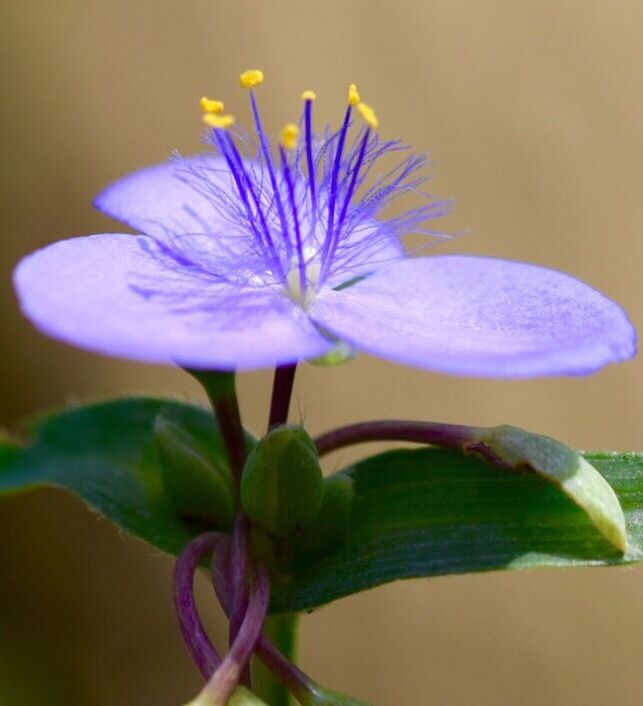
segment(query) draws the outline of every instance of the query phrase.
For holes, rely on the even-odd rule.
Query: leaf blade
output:
[[[8,450],[0,451],[0,495],[50,485],[64,488],[77,494],[95,510],[109,518],[127,531],[165,551],[176,553],[199,531],[199,527],[190,525],[176,508],[166,486],[154,435],[154,422],[161,413],[173,420],[209,446],[214,460],[221,464],[226,463],[222,445],[213,415],[205,409],[168,400],[149,398],[127,398],[84,406],[48,415],[29,425],[27,442],[22,448],[11,445]]]
[[[534,568],[540,566],[571,566],[620,565],[643,561],[643,454],[586,454],[587,459],[610,483],[618,495],[625,514],[629,543],[628,554],[622,555],[600,535],[585,512],[551,483],[535,474],[520,474],[499,470],[475,458],[440,449],[396,450],[361,461],[340,474],[353,482],[354,498],[346,541],[327,554],[291,564],[289,577],[274,588],[271,608],[274,612],[311,609],[332,600],[397,579],[514,568]]]

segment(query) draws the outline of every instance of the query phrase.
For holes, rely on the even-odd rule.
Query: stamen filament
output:
[[[280,154],[284,176],[288,192],[289,202],[293,217],[298,265],[300,296],[304,301],[307,286],[306,271],[303,249],[303,245],[300,228],[293,181],[286,153],[282,146],[280,148]]]
[[[362,139],[357,160],[353,169],[349,186],[346,192],[340,214],[334,232],[330,234],[331,242],[328,254],[328,261],[332,262],[340,239],[341,229],[345,219],[350,202],[354,193],[357,181],[365,154],[371,128],[367,128]]]
[[[279,218],[281,223],[285,242],[290,257],[290,254],[292,245],[290,241],[289,231],[281,198],[280,190],[278,185],[270,148],[265,132],[263,128],[257,103],[254,92],[250,89],[250,96],[251,106],[256,127],[261,146],[272,187]]]
[[[334,221],[334,217],[337,195],[337,185],[343,150],[352,110],[352,105],[349,103],[347,107],[343,123],[339,133],[332,173],[329,195],[327,231],[321,255],[322,263],[322,267],[320,279],[324,279],[328,271],[329,265],[328,253],[330,248],[333,233]]]
[[[236,168],[240,173],[254,203],[264,234],[266,242],[264,251],[272,262],[283,281],[287,278],[277,249],[271,235],[269,226],[262,208],[261,201],[245,168],[243,160],[234,142],[229,135],[224,134],[223,139],[226,140],[226,144],[230,151],[232,159],[235,163]],[[263,238],[259,237],[260,243],[263,243]],[[252,214],[250,211],[250,216],[252,219]]]
[[[312,106],[313,100],[309,98],[305,100],[305,137],[307,166],[311,203],[313,230],[317,215],[316,176],[312,145],[313,141],[312,124]]]
[[[259,200],[255,193],[250,180],[243,165],[243,161],[229,135],[220,129],[213,130],[220,151],[227,163],[247,214],[250,227],[258,243],[266,256],[282,277],[286,276],[273,243],[267,223]],[[255,220],[255,215],[248,200],[248,192],[252,196],[264,234],[263,237],[257,228]]]

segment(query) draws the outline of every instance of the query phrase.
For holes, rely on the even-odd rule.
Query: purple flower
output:
[[[440,237],[421,225],[448,212],[448,204],[422,194],[424,157],[412,154],[398,141],[382,141],[376,134],[377,118],[352,85],[341,128],[317,134],[312,130],[313,92],[305,91],[301,125],[286,125],[276,148],[264,132],[253,88],[264,80],[259,71],[242,74],[242,85],[249,89],[255,127],[253,134],[231,129],[234,120],[218,101],[201,100],[212,152],[137,171],[106,189],[96,200],[96,207],[145,235],[104,234],[59,241],[21,260],[14,277],[23,312],[45,333],[90,350],[143,361],[212,369],[257,368],[325,356],[339,344],[418,367],[454,374],[508,377],[590,373],[606,364],[634,356],[637,335],[620,306],[571,276],[529,264],[472,256],[408,257],[399,238],[410,232]],[[382,211],[396,196],[421,195],[422,205],[397,217],[382,217]]]

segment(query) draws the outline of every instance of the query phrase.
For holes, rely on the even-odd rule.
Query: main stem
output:
[[[308,679],[291,663],[296,661],[296,640],[298,620],[297,613],[269,615],[264,624],[263,633],[256,646],[257,659],[253,659],[252,670],[254,689],[258,696],[271,706],[290,706],[292,701],[289,691],[284,684],[275,674],[276,672],[287,678],[288,687],[296,692],[308,686]]]

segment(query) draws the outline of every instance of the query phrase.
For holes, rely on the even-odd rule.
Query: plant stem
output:
[[[214,409],[221,434],[228,457],[233,475],[238,486],[243,468],[247,455],[247,449],[244,432],[242,425],[237,396],[234,372],[214,371],[208,371],[185,369],[202,384]]]
[[[247,519],[240,511],[236,518],[231,543],[229,565],[230,576],[229,580],[231,588],[230,594],[229,635],[229,643],[231,647],[235,642],[248,608],[249,593],[248,578],[248,540],[249,524]],[[244,668],[241,674],[241,682],[250,689],[251,686],[250,668]]]
[[[298,613],[269,615],[264,623],[263,634],[260,638],[256,648],[258,657],[272,668],[277,667],[279,671],[283,671],[281,656],[292,662],[296,659],[296,635],[298,619]],[[254,689],[257,695],[272,706],[290,706],[291,702],[290,694],[284,685],[269,668],[255,659],[252,666]],[[299,670],[293,665],[288,665],[293,673],[292,678],[288,679],[290,687],[296,690],[299,681],[308,681],[303,674],[299,675]],[[278,648],[282,655],[278,654],[274,647]]]
[[[261,632],[269,604],[269,581],[267,571],[260,565],[255,565],[256,572],[255,581],[240,628],[230,648],[229,652],[223,660],[204,689],[212,698],[213,703],[219,704],[225,704],[228,698],[239,682],[240,676],[254,649]]]
[[[277,367],[275,371],[272,394],[268,428],[270,430],[287,422],[296,370],[296,364]]]
[[[175,565],[173,580],[173,598],[181,632],[187,647],[204,678],[209,679],[215,670],[221,663],[221,658],[211,642],[199,618],[194,597],[193,588],[194,575],[201,559],[207,554],[212,552],[218,543],[224,536],[215,532],[211,532],[202,535],[189,542],[179,556]]]
[[[458,450],[462,450],[469,444],[476,441],[480,432],[479,428],[453,424],[396,420],[380,420],[353,424],[332,430],[316,438],[315,443],[320,456],[344,447],[361,443],[379,441],[406,441],[433,445]]]

